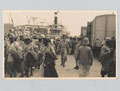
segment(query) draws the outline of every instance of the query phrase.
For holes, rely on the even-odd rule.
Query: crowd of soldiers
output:
[[[106,75],[109,77],[115,77],[116,71],[116,56],[115,52],[116,48],[115,44],[115,38],[110,39],[106,38],[102,43],[102,45],[100,48],[100,50],[96,50],[98,49],[97,46],[93,49],[90,45],[89,40],[87,37],[82,38],[68,37],[65,35],[58,39],[52,39],[45,37],[30,36],[28,37],[22,35],[20,36],[14,37],[13,35],[7,34],[9,35],[5,36],[4,43],[5,51],[4,49],[5,67],[5,72],[6,76],[8,74],[9,77],[16,77],[18,76],[17,73],[20,73],[20,77],[26,77],[33,76],[33,70],[36,69],[41,69],[42,73],[41,71],[41,76],[46,77],[57,77],[59,76],[56,70],[55,65],[55,60],[57,60],[57,55],[61,54],[61,66],[64,67],[65,67],[65,63],[67,60],[67,55],[74,55],[75,61],[75,65],[74,69],[79,70],[79,76],[82,77],[86,77],[89,73],[90,68],[92,65],[93,61],[93,57],[95,53],[96,52],[100,51],[100,52],[99,56],[97,56],[102,66],[100,75],[103,77]],[[42,71],[43,68],[44,71]]]

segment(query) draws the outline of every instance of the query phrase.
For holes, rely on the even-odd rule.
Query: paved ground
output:
[[[61,59],[60,61],[61,58],[59,54],[58,56],[58,60],[56,60],[56,69],[59,77],[66,77],[64,78],[71,77],[69,78],[74,77],[79,77],[79,73],[78,70],[73,69],[75,66],[75,60],[73,56],[74,55],[68,55],[68,60],[66,61],[66,65],[67,66],[63,67],[59,64],[61,64]],[[88,77],[100,77],[100,73],[101,67],[100,63],[96,60],[94,58],[93,63],[93,64],[90,69],[90,73],[89,73]],[[41,69],[34,69],[33,73],[33,77],[40,77],[41,75]],[[19,75],[21,74],[17,74],[17,77],[21,76]]]
[[[58,60],[56,60],[56,69],[58,73],[59,77],[79,77],[79,75],[78,70],[73,69],[75,66],[75,61],[73,56],[72,55],[68,55],[68,59],[66,63],[66,66],[64,68],[59,64],[61,64],[60,57],[61,56],[58,56]],[[88,77],[100,77],[100,73],[101,67],[100,63],[96,60],[94,58],[93,64],[90,69],[90,75],[89,73]],[[34,72],[34,77],[39,77],[40,75],[40,70],[39,69],[35,69]]]

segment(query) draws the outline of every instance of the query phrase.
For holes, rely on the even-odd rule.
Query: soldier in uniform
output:
[[[37,43],[37,44],[39,48],[39,56],[38,63],[37,66],[39,70],[40,68],[40,64],[42,63],[43,59],[43,50],[42,52],[43,48],[43,38],[39,38],[38,42]]]
[[[60,51],[56,51],[58,50],[58,46],[60,41],[61,40],[57,39],[54,41],[55,49],[55,51],[58,56],[59,52]]]
[[[8,60],[9,58],[8,62],[12,65],[9,65],[12,70],[10,70],[14,73],[14,77],[16,77],[16,72],[19,71],[19,62],[21,61],[22,57],[22,51],[21,53],[22,49],[22,48],[19,44],[17,40],[17,38],[13,38],[13,37],[9,40],[11,40],[11,44],[9,48],[9,56]],[[12,63],[14,64],[11,64]]]
[[[77,53],[77,51],[82,44],[81,41],[80,37],[78,40],[78,42],[75,49],[74,54],[76,66],[73,68],[77,70],[79,69],[79,63],[77,62],[80,62],[76,59]]]
[[[79,76],[81,77],[85,77],[89,74],[90,66],[92,65],[93,57],[92,51],[90,47],[87,46],[89,42],[88,38],[85,37],[82,42],[82,46],[80,46],[77,52],[77,54],[76,59],[79,60]]]
[[[10,49],[11,45],[14,41],[14,38],[12,37],[10,37],[10,43],[8,48],[8,52],[7,55],[8,53],[7,57],[8,55],[6,62],[6,67],[7,65],[6,69],[7,67],[7,72],[10,77],[14,76],[13,75],[13,60],[14,62],[12,55],[11,54],[11,50]],[[6,50],[5,49],[5,51],[6,51]],[[5,57],[5,59],[6,59],[6,58]]]
[[[6,37],[5,36],[4,46],[5,52],[4,52],[5,64],[5,74],[7,71],[7,61],[8,57],[9,47],[10,43],[8,38]]]
[[[38,60],[37,56],[35,52],[32,40],[30,38],[26,38],[24,41],[26,45],[24,52],[24,56],[25,66],[25,75],[28,77],[33,75],[32,68],[36,61],[37,60]],[[29,75],[29,71],[30,69],[30,73]]]
[[[39,65],[38,67],[39,61],[39,47],[37,43],[38,43],[38,38],[37,37],[31,41],[34,41],[32,43],[33,49],[35,53],[37,60],[34,61],[36,61],[35,64],[35,68],[38,68],[39,70]]]
[[[69,45],[69,55],[72,55],[72,37],[70,37],[70,39],[68,43]]]
[[[20,67],[21,77],[25,76],[24,75],[24,58],[23,60],[24,54],[25,45],[24,40],[24,36],[20,36],[18,42],[19,44],[22,48],[22,56],[23,54],[22,59],[20,62]]]
[[[63,34],[62,39],[59,44],[58,47],[60,48],[58,48],[61,52],[61,64],[64,68],[65,66],[65,61],[67,61],[67,52],[69,47],[68,42],[66,39],[66,35],[64,35]]]
[[[100,58],[99,59],[101,63],[102,66],[101,71],[101,77],[105,77],[103,76],[108,75],[109,70],[110,68],[109,69],[109,64],[111,60],[111,56],[113,55],[110,56],[111,51],[110,46],[110,39],[108,39],[110,38],[106,39],[106,42],[104,46],[102,46],[101,51]]]

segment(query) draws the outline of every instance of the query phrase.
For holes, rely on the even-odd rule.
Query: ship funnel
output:
[[[58,15],[57,17],[58,13],[59,12],[54,12],[54,22],[55,28],[57,28],[58,20]]]

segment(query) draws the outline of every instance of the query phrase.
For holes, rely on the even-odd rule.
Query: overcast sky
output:
[[[81,26],[86,26],[88,21],[92,21],[97,15],[110,14],[112,14],[114,12],[115,15],[117,13],[114,11],[62,11],[60,10],[58,14],[58,23],[63,25],[66,26],[67,30],[68,31],[69,31],[72,36],[75,36],[80,35]],[[35,23],[37,24],[41,24],[41,22],[46,22],[42,24],[45,24],[43,25],[49,24],[53,24],[54,18],[54,12],[56,11],[50,11],[52,10],[46,11],[38,11],[34,10],[34,11],[19,10],[17,11],[4,11],[3,16],[3,23],[9,23],[11,22],[11,18],[12,16],[15,25],[21,25],[28,24],[28,19],[31,19],[32,16],[33,17],[37,17],[37,19]],[[31,20],[31,24],[33,23],[32,20]]]

